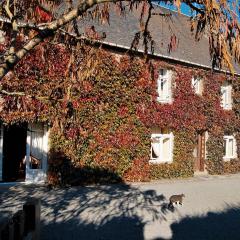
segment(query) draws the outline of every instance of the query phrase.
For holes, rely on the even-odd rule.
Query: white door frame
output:
[[[2,181],[3,165],[3,126],[0,122],[0,181]]]
[[[26,151],[26,173],[25,182],[30,183],[42,183],[46,182],[47,178],[47,170],[48,150],[48,143],[49,131],[47,125],[44,124],[44,132],[42,140],[43,142],[42,147],[43,153],[43,157],[41,167],[41,169],[31,169],[30,164],[30,159],[31,139],[31,135],[33,124],[28,124],[27,138]]]

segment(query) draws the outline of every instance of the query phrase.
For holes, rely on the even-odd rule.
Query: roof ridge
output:
[[[183,16],[187,18],[191,18],[191,16],[183,13],[182,11],[179,12],[178,10],[174,10],[169,8],[166,6],[162,6],[158,4],[153,2],[152,4],[160,8],[161,8],[171,11],[169,12],[174,12],[175,13]],[[173,4],[172,6],[174,6]]]

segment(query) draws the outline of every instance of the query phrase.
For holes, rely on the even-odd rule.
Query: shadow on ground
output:
[[[65,189],[57,189],[49,190],[45,187],[32,186],[18,187],[11,188],[9,191],[0,195],[2,200],[1,209],[2,211],[16,208],[29,197],[36,197],[41,199],[42,235],[41,239],[48,239],[55,240],[65,239],[104,240],[110,239],[119,240],[129,239],[136,240],[140,240],[144,239],[143,234],[144,225],[148,222],[155,221],[162,221],[169,210],[163,209],[165,196],[156,194],[154,190],[141,191],[136,187],[123,184],[116,184],[114,185],[91,186],[81,187],[76,187]]]
[[[138,186],[121,184],[82,186],[78,187],[50,189],[43,186],[18,186],[3,190],[0,189],[0,211],[16,210],[29,196],[41,199],[41,216],[42,220],[41,239],[45,240],[49,239],[54,240],[68,239],[73,240],[137,240],[152,239],[144,235],[145,226],[148,224],[156,223],[161,233],[161,222],[172,218],[172,214],[180,215],[176,208],[170,211],[167,207],[167,201],[163,194],[159,194],[154,190],[141,190]],[[173,240],[235,240],[240,239],[240,206],[226,206],[227,210],[217,213],[210,212],[206,215],[202,216],[191,216],[184,217],[179,221],[173,223],[169,226],[171,230]],[[154,240],[163,240],[158,234],[159,238],[154,238]]]
[[[240,206],[230,206],[228,205],[226,210],[222,212],[216,213],[210,212],[203,216],[189,216],[182,219],[178,222],[173,223],[170,227],[172,232],[172,240],[240,240]],[[161,238],[157,238],[153,240],[165,240]]]
[[[145,224],[155,221],[161,222],[166,216],[171,211],[167,209],[165,195],[159,194],[154,190],[141,190],[136,186],[121,183],[121,184],[96,185],[88,186],[82,186],[67,188],[61,188],[51,189],[44,186],[20,186],[12,187],[6,191],[0,191],[0,211],[15,210],[28,198],[33,197],[41,199],[41,217],[42,221],[41,234],[41,239],[62,240],[60,239],[95,240],[97,239],[102,240],[122,240],[126,239],[131,240],[144,240],[143,232]]]

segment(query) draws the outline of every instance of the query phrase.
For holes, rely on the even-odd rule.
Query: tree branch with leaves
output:
[[[137,49],[139,41],[137,38],[142,38],[145,45],[145,53],[148,54],[148,45],[149,41],[153,43],[154,41],[148,28],[148,23],[154,10],[153,2],[157,3],[166,2],[165,0],[161,1],[153,1],[145,0],[141,1],[132,0],[128,1],[114,0],[83,0],[79,1],[63,0],[44,0],[40,1],[36,0],[3,0],[0,9],[0,42],[2,42],[2,47],[0,63],[0,80],[10,71],[13,70],[17,63],[28,53],[39,44],[47,39],[56,37],[60,31],[64,31],[73,36],[76,35],[79,40],[77,24],[78,19],[84,19],[90,14],[92,18],[97,18],[100,20],[111,21],[109,3],[115,3],[119,12],[123,14],[134,9],[139,8],[142,12],[139,20],[140,30],[133,40],[132,47]],[[203,34],[207,34],[209,38],[209,48],[213,66],[219,68],[225,67],[229,68],[232,73],[234,72],[233,61],[240,62],[240,28],[238,20],[238,2],[223,0],[224,1],[210,0],[178,0],[176,1],[168,1],[167,3],[174,5],[180,10],[183,3],[189,6],[193,10],[192,19],[192,30],[195,34],[196,40],[200,40]],[[144,15],[146,15],[144,23]]]

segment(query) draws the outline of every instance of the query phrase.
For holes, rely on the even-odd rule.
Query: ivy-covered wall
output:
[[[239,114],[240,108],[239,78],[190,66],[177,64],[155,59],[147,62],[141,58],[115,54],[104,50],[80,46],[72,53],[62,45],[52,45],[45,43],[33,51],[22,61],[18,65],[14,73],[7,76],[4,80],[2,87],[7,91],[15,94],[6,94],[2,100],[1,117],[6,124],[22,121],[47,121],[51,127],[50,138],[49,169],[49,182],[55,184],[61,181],[77,184],[81,182],[115,182],[120,180],[135,181],[146,181],[152,179],[194,176],[194,160],[193,153],[198,131],[208,131],[206,169],[211,174],[217,174],[232,173],[240,171],[240,160],[236,159],[229,162],[223,162],[224,147],[223,142],[223,135],[236,133],[238,145],[238,156],[240,156]],[[173,164],[149,164],[151,142],[150,137],[153,128],[166,128],[172,131],[174,136]],[[172,69],[173,73],[173,104],[161,104],[156,101],[157,95],[157,82],[158,72],[160,68]],[[233,111],[225,111],[220,106],[220,87],[226,79],[232,82],[233,88]],[[192,76],[199,76],[203,78],[203,92],[201,96],[194,93],[191,83]]]

